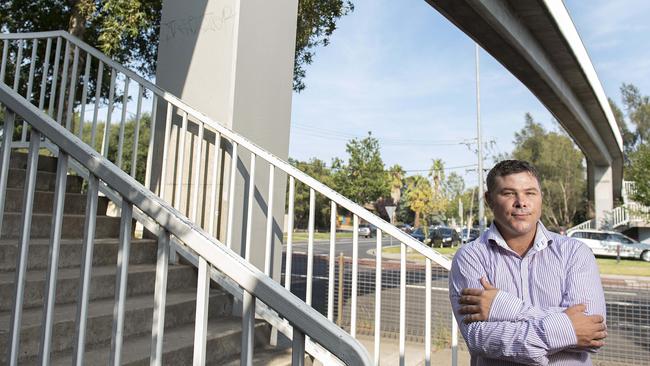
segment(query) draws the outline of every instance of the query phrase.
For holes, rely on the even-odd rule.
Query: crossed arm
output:
[[[480,260],[472,251],[463,250],[456,254],[450,275],[450,297],[453,310],[472,354],[529,364],[544,365],[548,363],[548,356],[566,350],[581,352],[593,350],[603,345],[602,340],[606,335],[602,316],[593,314],[605,314],[605,305],[597,267],[591,253],[587,247],[579,247],[569,263],[562,303],[555,307],[543,309],[527,303],[513,295],[490,286],[486,278],[487,274]],[[584,314],[586,305],[588,315]]]

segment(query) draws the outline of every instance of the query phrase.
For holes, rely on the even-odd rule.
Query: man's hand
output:
[[[570,319],[577,337],[577,346],[585,348],[594,347],[601,347],[605,345],[604,340],[607,337],[606,326],[604,322],[604,318],[600,315],[585,315],[586,306],[583,303],[569,307],[564,311]]]
[[[495,287],[491,285],[484,276],[480,281],[484,289],[466,288],[461,291],[462,296],[459,298],[459,303],[463,305],[458,312],[465,315],[464,320],[465,323],[469,323],[479,321],[487,321],[492,303],[499,290]]]

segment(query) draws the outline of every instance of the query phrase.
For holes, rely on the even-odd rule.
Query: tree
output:
[[[424,213],[428,211],[428,207],[433,199],[433,192],[429,180],[420,175],[416,175],[407,178],[407,187],[405,197],[409,207],[414,213],[414,227],[420,227],[421,223],[419,222],[423,219]],[[425,224],[425,228],[429,225]]]
[[[404,187],[404,179],[406,174],[403,168],[399,164],[395,164],[389,168],[390,182],[390,188],[391,192],[390,195],[392,199],[394,204],[399,204],[401,197],[401,193]]]
[[[646,206],[650,206],[650,147],[647,145],[642,145],[630,155],[630,164],[628,168],[628,175],[631,180],[635,182],[635,186],[636,190],[632,198],[636,201]]]
[[[380,152],[379,141],[375,138],[369,132],[367,137],[360,139],[353,139],[346,144],[346,151],[349,155],[347,165],[337,158],[333,163],[333,167],[336,171],[334,178],[334,184],[340,193],[361,205],[368,203],[374,202],[382,197],[387,197],[390,193],[390,178],[388,173],[385,169]]]
[[[309,211],[309,202],[310,188],[296,180],[295,190],[294,209],[294,228],[306,229],[308,227]],[[331,187],[333,183],[333,178],[331,169],[326,166],[325,162],[316,158],[312,158],[308,161],[303,161],[295,160],[290,158],[289,161],[295,167],[324,184]],[[314,223],[316,228],[321,229],[329,228],[330,224],[330,200],[324,196],[316,193],[315,202],[315,212]]]
[[[633,85],[624,83],[621,87],[621,92],[624,106],[628,117],[632,125],[635,126],[635,132],[638,144],[645,144],[650,142],[650,97],[642,95],[639,89]]]
[[[629,129],[623,113],[619,107],[615,103],[612,99],[608,98],[608,101],[612,110],[614,117],[622,137],[624,149],[624,153],[626,157],[634,150],[637,140],[638,136],[634,132]]]
[[[155,73],[162,5],[162,0],[10,0],[0,2],[0,32],[28,32],[58,30],[65,30],[120,62],[136,69],[146,77],[150,77]],[[298,9],[296,43],[294,69],[294,90],[299,91],[304,89],[305,67],[313,61],[315,49],[328,45],[339,19],[353,11],[354,7],[351,0],[300,0]]]
[[[544,197],[544,205],[542,215],[543,220],[552,227],[558,228],[571,226],[578,211],[586,205],[585,198],[585,169],[583,163],[583,155],[574,145],[571,139],[563,133],[546,131],[541,124],[535,122],[530,114],[526,114],[526,122],[524,128],[515,134],[515,148],[512,155],[515,159],[526,160],[535,165],[540,175]]]

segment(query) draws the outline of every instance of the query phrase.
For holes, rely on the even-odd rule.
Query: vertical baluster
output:
[[[333,309],[334,305],[335,269],[335,263],[336,259],[335,254],[336,226],[337,210],[337,206],[335,202],[331,200],[330,205],[330,235],[329,260],[328,283],[328,309],[327,316],[330,321],[334,321],[334,313]]]
[[[78,78],[78,74],[79,52],[79,47],[75,47],[73,59],[72,72],[70,79],[70,85],[67,105],[66,118],[66,129],[73,132],[73,128],[72,123],[73,114],[74,100],[76,96],[76,90]]]
[[[12,310],[10,335],[9,365],[17,365],[18,362],[22,315],[28,256],[30,238],[33,206],[36,177],[41,134],[35,129],[31,129],[30,141],[22,209],[22,222],[20,230],[19,253],[17,261],[15,277],[14,306]]]
[[[254,200],[255,184],[256,156],[255,154],[251,152],[250,163],[249,175],[248,194],[247,201],[246,220],[245,243],[243,257],[248,261],[250,261],[251,244],[252,226],[252,217]]]
[[[88,178],[87,198],[86,203],[84,231],[82,246],[82,259],[80,273],[80,284],[78,292],[77,305],[75,338],[73,358],[73,366],[84,366],[85,340],[88,309],[90,294],[91,275],[96,223],[96,218],[98,203],[98,187],[99,183],[96,176],[90,174]]]
[[[431,296],[432,266],[431,259],[427,258],[425,260],[425,304],[425,366],[431,366],[431,342],[432,338],[431,331]]]
[[[170,233],[161,228],[158,240],[158,246],[156,268],[156,274],[152,328],[152,338],[150,364],[153,366],[162,366],[162,352],[164,329],[165,316],[166,296],[170,241]]]
[[[91,129],[91,140],[89,144],[95,149],[96,143],[96,137],[99,108],[99,105],[101,97],[101,89],[103,81],[103,77],[104,65],[102,61],[98,59],[98,69],[97,80],[95,84],[95,96],[93,116],[92,124]]]
[[[168,102],[167,106],[164,136],[163,147],[163,158],[161,170],[160,187],[159,191],[160,193],[160,197],[164,200],[166,199],[165,194],[166,190],[167,178],[167,170],[169,149],[168,147],[170,143],[171,125],[172,121],[173,105]],[[168,201],[171,202],[171,199]]]
[[[54,106],[56,99],[56,89],[57,85],[59,68],[61,47],[62,45],[62,38],[57,36],[57,42],[55,50],[55,56],[54,63],[52,71],[52,83],[50,87],[50,91],[48,107],[48,115],[53,118],[54,112]]]
[[[17,55],[16,59],[15,70],[13,88],[14,91],[18,91],[18,87],[20,79],[20,73],[22,66],[23,55],[24,41],[20,40],[18,43]]]
[[[351,327],[350,334],[356,338],[357,307],[358,267],[358,242],[359,238],[358,233],[359,219],[356,213],[353,217],[353,226],[352,269],[352,278],[351,301]]]
[[[122,110],[120,122],[119,132],[118,139],[117,166],[122,170],[123,153],[124,135],[126,120],[128,100],[130,77],[125,77],[123,96],[122,105]]]
[[[212,179],[211,196],[210,200],[211,204],[210,207],[211,207],[209,219],[209,233],[215,237],[217,236],[217,231],[215,225],[216,216],[217,212],[217,190],[218,182],[219,164],[221,156],[221,136],[219,132],[215,131],[215,140],[214,144],[215,148],[214,156],[212,162]]]
[[[155,192],[155,188],[151,186],[151,169],[153,158],[154,138],[156,130],[157,98],[159,97],[153,92],[152,103],[152,109],[150,123],[149,127],[150,129],[150,134],[145,171],[145,184],[148,189]],[[163,143],[166,144],[166,142]]]
[[[228,248],[232,248],[232,238],[234,218],[234,209],[235,187],[237,168],[238,155],[237,153],[238,145],[235,141],[231,141],[232,145],[232,150],[230,171],[229,188],[229,193],[228,208],[226,241]]]
[[[292,361],[291,366],[304,366],[305,358],[305,336],[303,332],[299,329],[293,326],[292,347]]]
[[[91,67],[92,57],[89,53],[86,53],[86,61],[84,74],[83,81],[82,92],[80,104],[80,108],[79,127],[78,137],[83,140],[83,128],[85,120],[85,115],[88,93],[88,87],[90,71]]]
[[[32,97],[33,85],[36,60],[38,41],[37,39],[34,39],[32,43],[32,51],[30,60],[30,64],[27,89],[25,97],[27,101],[31,103]],[[28,123],[25,120],[23,123],[21,138],[21,142],[26,142],[27,130]]]
[[[102,145],[102,155],[107,158],[108,157],[109,147],[110,128],[111,124],[114,105],[114,99],[116,79],[116,70],[112,68],[111,74],[109,90],[109,98],[108,102],[107,115],[104,131]]]
[[[269,169],[268,203],[267,206],[266,235],[265,246],[265,262],[264,271],[267,276],[271,276],[272,269],[272,265],[271,261],[272,257],[272,249],[273,227],[273,207],[274,185],[275,168],[274,165],[270,164]]]
[[[9,40],[5,39],[3,42],[2,61],[0,67],[0,83],[4,83],[4,81],[6,70],[6,66],[8,58],[8,52]]]
[[[400,366],[405,366],[405,350],[406,328],[406,275],[406,245],[401,242],[400,257],[400,296],[399,303],[400,301],[399,313],[399,362]]]
[[[181,211],[181,206],[182,180],[185,175],[184,168],[185,156],[185,143],[187,132],[188,116],[187,112],[183,111],[182,114],[182,124],[178,134],[179,144],[178,143],[179,148],[177,152],[176,173],[175,192],[173,201],[174,203],[174,207],[180,211]]]
[[[113,322],[110,359],[108,365],[117,366],[121,365],[121,359],[123,340],[123,332],[125,313],[125,306],[127,291],[128,270],[130,251],[132,220],[132,211],[133,207],[131,203],[122,198],[120,229],[119,237],[120,245],[118,252],[115,293],[115,302],[113,314]]]
[[[202,366],[205,364],[206,352],[206,343],[208,319],[209,291],[209,269],[206,260],[202,257],[199,256],[199,260],[197,286],[196,315],[194,338],[193,365],[196,366]]]
[[[132,152],[131,171],[131,176],[135,178],[136,176],[136,170],[138,158],[138,150],[139,140],[141,113],[143,93],[143,86],[139,83],[138,92],[138,98],[137,102],[135,122],[134,139]],[[152,125],[153,125],[153,120],[151,121]],[[153,136],[153,134],[150,135]]]
[[[306,279],[306,298],[305,302],[311,306],[312,302],[313,272],[314,239],[315,205],[315,190],[312,188],[310,188],[309,205],[308,228],[308,251]]]
[[[0,175],[0,230],[2,227],[5,208],[6,194],[6,189],[9,172],[9,166],[13,133],[15,121],[15,113],[7,108],[5,110],[3,131],[2,152],[1,159],[2,159]]]
[[[458,325],[457,323],[453,312],[451,312],[452,333],[451,338],[452,358],[452,362],[451,366],[457,366],[458,364]]]
[[[293,230],[294,225],[295,189],[295,179],[293,176],[289,176],[289,187],[288,210],[287,241],[287,247],[285,257],[285,288],[290,291],[291,289],[292,272]]]
[[[70,49],[70,42],[66,40],[65,48],[64,53],[64,59],[62,67],[62,75],[59,93],[59,102],[57,112],[57,116],[56,121],[60,124],[62,123],[63,113],[65,100],[66,90],[68,75],[69,59]]]
[[[36,60],[38,44],[38,39],[33,39],[32,44],[32,51],[30,59],[30,65],[28,77],[28,84],[26,93],[25,97],[29,103],[32,101],[32,95],[34,79]]]
[[[199,121],[199,128],[197,141],[195,145],[194,154],[194,176],[193,182],[195,183],[189,185],[189,189],[193,189],[192,194],[191,213],[190,217],[193,222],[197,223],[198,202],[200,183],[200,171],[201,173],[200,163],[203,152],[204,124],[203,122]]]
[[[240,365],[245,366],[253,366],[255,319],[255,297],[244,289],[242,305],[243,306],[242,323],[242,348],[240,361]]]
[[[68,156],[63,150],[59,150],[56,175],[56,181],[54,195],[54,204],[50,237],[48,273],[47,272],[43,313],[44,324],[42,330],[39,356],[41,365],[47,365],[50,363],[51,343],[54,313],[54,308],[56,292],[57,271],[58,271],[62,224],[63,218],[66,188],[68,164]]]
[[[46,49],[44,59],[44,65],[43,65],[41,82],[39,102],[38,106],[39,110],[44,110],[45,96],[48,78],[50,58],[51,48],[52,42],[52,38],[47,38],[46,45]]]
[[[376,252],[375,292],[375,325],[374,334],[375,338],[374,347],[374,365],[380,365],[380,354],[381,332],[381,302],[382,280],[382,233],[380,229],[377,229]]]

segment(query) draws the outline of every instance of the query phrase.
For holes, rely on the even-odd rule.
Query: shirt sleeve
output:
[[[453,311],[471,354],[489,358],[494,358],[532,365],[548,365],[548,356],[576,345],[577,341],[569,318],[562,312],[550,314],[540,319],[528,319],[516,322],[506,321],[475,322],[467,324],[462,321],[463,317],[459,312],[460,308],[459,299],[462,288],[480,288],[480,278],[488,275],[475,252],[471,252],[471,247],[464,247],[454,257],[450,274],[450,298]]]
[[[605,302],[598,268],[594,257],[590,249],[580,243],[569,258],[566,265],[566,290],[562,302],[559,307],[539,308],[527,303],[516,296],[501,290],[497,294],[491,306],[488,321],[520,321],[530,319],[541,319],[549,315],[562,312],[571,306],[584,303],[587,307],[587,315],[599,314],[605,317]]]

